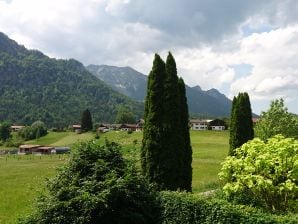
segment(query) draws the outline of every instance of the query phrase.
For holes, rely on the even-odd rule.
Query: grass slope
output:
[[[8,156],[10,157],[0,156],[0,224],[5,223],[14,223],[19,215],[23,215],[31,211],[32,202],[37,195],[39,190],[43,190],[45,178],[55,175],[55,168],[64,163],[67,157],[51,156],[31,156]],[[191,131],[191,139],[193,151],[193,192],[196,193],[207,191],[218,187],[219,183],[217,174],[220,169],[220,164],[228,153],[228,132],[204,131]],[[86,140],[94,138],[94,133],[77,134],[73,132],[50,132],[48,135],[37,140],[25,142],[25,143],[58,146],[70,146],[79,140]],[[103,143],[106,139],[110,141],[115,141],[122,145],[125,154],[132,150],[138,153],[141,146],[142,136],[142,132],[135,132],[131,134],[121,131],[104,133],[100,135],[99,141]]]
[[[52,146],[70,146],[73,144],[74,144],[79,141],[89,140],[93,138],[94,136],[95,135],[89,132],[87,133],[78,134],[74,132],[49,132],[47,135],[35,140],[26,141],[25,144],[34,144]]]

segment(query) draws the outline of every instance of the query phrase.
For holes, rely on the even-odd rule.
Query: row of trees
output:
[[[144,120],[145,120],[141,153],[141,162],[143,174],[149,181],[157,184],[160,189],[176,190],[178,189],[191,191],[192,173],[192,169],[191,165],[192,159],[192,151],[190,141],[188,122],[188,113],[187,100],[185,94],[185,85],[182,78],[178,78],[175,60],[170,52],[167,57],[166,63],[156,54],[153,62],[153,66],[148,78],[147,94],[145,104]]]

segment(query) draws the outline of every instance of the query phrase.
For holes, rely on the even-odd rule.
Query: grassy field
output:
[[[58,167],[66,161],[68,157],[55,155],[55,156],[31,156],[0,156],[0,224],[5,223],[14,223],[16,219],[19,215],[23,215],[30,212],[33,199],[38,195],[38,191],[42,190],[45,185],[45,178],[55,175],[55,168]],[[202,192],[217,188],[219,184],[217,173],[219,172],[221,163],[227,154],[228,150],[228,132],[204,131],[191,131],[191,139],[193,151],[193,189],[194,193]],[[71,132],[50,132],[48,135],[37,140],[25,142],[25,143],[58,146],[70,146],[79,140],[86,140],[94,138],[95,134],[91,133],[78,134]],[[99,141],[103,143],[106,139],[110,141],[115,141],[122,145],[124,154],[131,150],[138,152],[141,146],[142,136],[142,132],[135,132],[129,135],[127,132],[117,131],[100,134]]]
[[[56,168],[67,161],[68,156],[61,156],[57,155],[53,156],[35,156],[31,155],[29,156],[0,156],[0,224],[6,224],[15,223],[18,216],[27,214],[32,208],[33,201],[36,197],[45,187],[45,178],[53,176],[56,172]]]

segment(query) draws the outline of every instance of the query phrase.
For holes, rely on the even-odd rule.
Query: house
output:
[[[123,124],[120,126],[120,130],[125,131],[136,131],[137,129],[137,124]]]
[[[144,122],[145,124],[144,119],[139,119],[137,122],[136,127],[136,131],[142,131],[143,129],[144,124]]]
[[[81,133],[81,125],[77,124],[76,124],[72,125],[73,132],[74,131],[79,133],[80,131]]]
[[[208,120],[197,120],[193,119],[195,120],[190,120],[190,129],[193,130],[208,130]]]
[[[36,153],[41,154],[50,154],[53,152],[51,151],[55,149],[54,147],[46,146],[42,146],[40,147],[39,147],[35,150],[33,150],[32,154]]]
[[[20,145],[19,148],[18,154],[50,154],[53,149],[55,148],[53,147],[37,145]]]
[[[17,125],[13,125],[9,128],[11,128],[11,130],[16,132],[20,130],[26,126]]]
[[[110,127],[111,129],[111,125],[109,124],[100,124],[98,128],[97,129],[98,132],[102,132],[103,133],[107,132],[111,130]]]
[[[19,148],[18,154],[33,154],[31,153],[39,147],[41,146],[39,145],[20,145]]]
[[[20,145],[19,148],[19,152],[17,153],[22,154],[50,154],[54,148],[54,147],[47,146],[33,145]]]
[[[226,129],[226,125],[224,121],[219,119],[215,119],[211,121],[210,121],[208,125],[208,129],[211,130],[213,130],[222,131]]]
[[[119,130],[122,124],[111,124],[109,128],[109,130]]]

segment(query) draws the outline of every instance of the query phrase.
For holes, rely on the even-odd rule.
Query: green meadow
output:
[[[0,155],[0,224],[15,223],[18,217],[25,215],[31,211],[34,200],[45,188],[46,178],[49,178],[56,174],[56,169],[67,161],[69,157],[68,155],[50,155],[36,156],[32,155],[20,156],[15,155],[7,156]],[[221,163],[227,155],[228,149],[228,132],[206,131],[191,131],[191,139],[193,151],[193,192],[198,193],[207,191],[218,188],[220,185],[217,175],[221,167]],[[48,135],[36,140],[26,142],[26,144],[35,144],[55,146],[70,146],[78,141],[94,139],[95,133],[89,133],[77,134],[73,132],[50,132]],[[99,141],[103,143],[105,140],[118,142],[122,146],[124,154],[134,151],[138,153],[141,145],[142,137],[142,132],[136,132],[129,134],[123,131],[113,131],[99,135]]]

